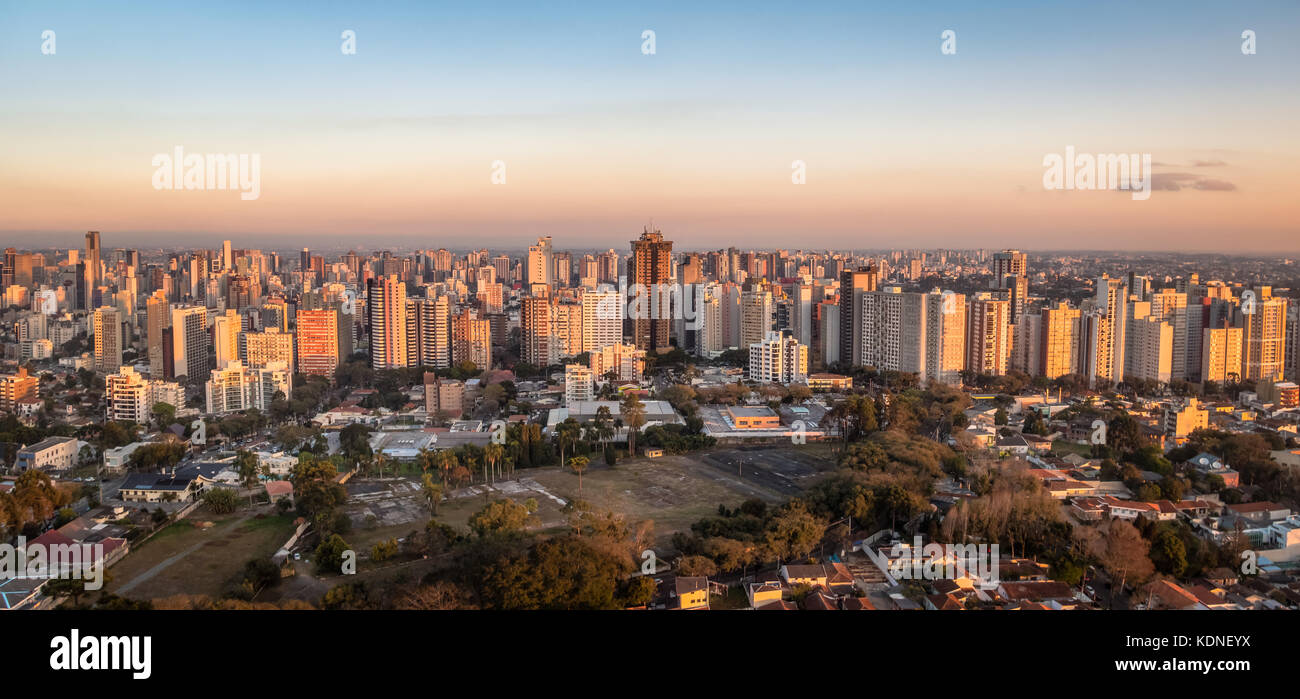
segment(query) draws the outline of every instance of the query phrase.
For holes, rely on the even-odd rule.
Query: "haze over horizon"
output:
[[[614,8],[593,4],[560,11],[524,3],[444,9],[402,2],[380,8],[325,2],[310,20],[252,2],[205,9],[150,2],[126,9],[89,3],[0,8],[0,58],[12,67],[1,78],[0,130],[14,135],[0,164],[0,232],[12,246],[56,241],[73,247],[86,230],[100,230],[109,245],[199,245],[226,238],[243,247],[422,245],[453,248],[525,246],[539,235],[553,235],[561,248],[624,248],[650,220],[683,250],[737,246],[810,249],[953,248],[1290,253],[1300,238],[1300,197],[1295,196],[1296,133],[1299,8],[1293,3],[1103,3],[1061,8],[1016,1],[976,7],[950,1],[920,8],[835,3],[794,14],[777,3],[736,3],[714,10],[673,2],[650,8]],[[1106,191],[1046,191],[1042,158],[1069,146],[1081,153],[1150,153],[1157,182],[1148,201]],[[260,198],[247,202],[231,191],[156,191],[151,159],[178,146],[190,153],[257,153],[261,157]],[[1258,54],[1242,55],[1240,34],[1258,32]],[[42,31],[57,31],[57,54],[40,53]],[[956,31],[957,54],[941,54],[941,32]],[[342,31],[356,31],[356,55],[340,52]],[[791,185],[792,162],[806,163],[807,184]],[[493,162],[504,161],[507,183],[492,185]],[[654,55],[640,51],[647,28],[657,35]]]

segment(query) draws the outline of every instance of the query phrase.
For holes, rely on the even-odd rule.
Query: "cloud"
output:
[[[1221,160],[1197,160],[1193,162],[1193,167],[1220,167],[1225,166],[1228,164]]]
[[[1184,189],[1189,189],[1205,191],[1234,191],[1238,188],[1229,181],[1209,178],[1189,173],[1159,173],[1151,175],[1151,189],[1159,191],[1180,191]]]

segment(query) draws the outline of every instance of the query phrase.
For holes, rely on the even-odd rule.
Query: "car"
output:
[[[301,554],[299,553],[295,553],[294,552],[293,557],[295,561],[301,560]]]

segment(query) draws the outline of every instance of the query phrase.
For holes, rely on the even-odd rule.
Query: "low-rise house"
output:
[[[1178,584],[1168,580],[1159,580],[1149,585],[1147,590],[1150,609],[1195,610],[1204,610],[1209,608],[1198,599],[1195,594]]]
[[[1239,487],[1240,483],[1239,473],[1227,465],[1222,459],[1207,452],[1203,452],[1184,462],[1187,467],[1204,476],[1215,475],[1223,479],[1225,487],[1234,488]]]
[[[265,488],[270,502],[274,504],[282,500],[286,500],[292,504],[293,502],[294,491],[292,483],[288,481],[276,480],[265,482]]]
[[[1257,525],[1266,526],[1273,522],[1287,519],[1292,514],[1290,509],[1271,502],[1263,501],[1227,505],[1226,510],[1237,517]]]
[[[998,595],[1003,599],[1014,602],[1024,601],[1041,602],[1056,602],[1062,605],[1073,605],[1077,603],[1076,593],[1070,586],[1065,583],[1057,581],[1027,581],[1023,582],[1002,582],[997,589]]]
[[[19,472],[33,469],[42,470],[63,470],[72,468],[76,464],[79,448],[79,441],[71,437],[50,437],[18,450],[14,467]]]

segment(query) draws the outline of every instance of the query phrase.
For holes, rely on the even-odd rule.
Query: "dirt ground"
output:
[[[293,529],[292,516],[275,514],[273,508],[263,507],[253,511],[244,510],[228,515],[213,515],[202,507],[188,518],[172,524],[129,553],[126,558],[109,570],[111,580],[104,586],[107,591],[135,599],[152,599],[177,594],[203,594],[218,596],[224,584],[241,569],[249,559],[271,556],[291,536]],[[211,521],[211,527],[200,526]]]
[[[690,454],[626,460],[611,468],[595,461],[582,476],[581,498],[594,507],[618,512],[632,521],[654,520],[656,537],[663,542],[674,532],[687,529],[691,523],[716,511],[720,503],[732,507],[751,497],[777,504],[797,494],[832,467],[824,445],[754,449],[723,448]],[[468,518],[491,500],[507,496],[521,503],[531,497],[538,502],[535,529],[556,530],[566,527],[567,519],[561,510],[568,501],[579,497],[579,477],[570,471],[553,467],[516,472],[519,480],[500,483],[489,489],[481,484],[454,492],[453,498],[440,504],[437,520],[468,532]],[[427,509],[419,516],[427,517]]]

